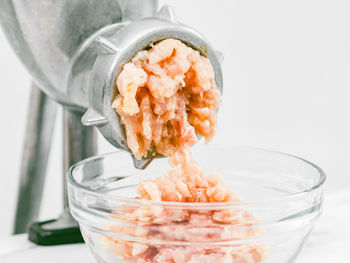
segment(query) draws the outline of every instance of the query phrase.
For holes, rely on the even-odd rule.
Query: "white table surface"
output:
[[[344,191],[339,193],[326,195],[325,206],[324,212],[317,224],[303,251],[297,261],[297,263],[345,263],[350,262],[349,252],[350,248],[350,191]],[[66,263],[96,263],[85,244],[65,245],[46,247],[40,247],[28,241],[26,235],[17,235],[12,237],[0,238],[0,263],[20,263],[24,262],[47,263],[65,262]]]

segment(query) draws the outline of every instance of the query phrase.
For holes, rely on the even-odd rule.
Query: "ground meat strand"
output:
[[[112,106],[120,116],[126,132],[127,145],[137,159],[145,158],[152,147],[159,153],[168,156],[182,148],[187,148],[198,141],[196,133],[202,136],[208,141],[214,135],[217,124],[217,117],[216,112],[220,102],[220,95],[215,85],[213,69],[209,60],[203,56],[197,51],[174,39],[166,39],[157,44],[148,51],[139,51],[130,63],[125,64],[117,79],[117,88],[119,93],[114,100]]]
[[[140,182],[136,190],[140,199],[156,201],[202,203],[229,202],[242,203],[228,188],[224,183],[221,176],[214,174],[207,176],[192,157],[190,150],[191,145],[197,142],[197,133],[208,141],[214,136],[217,124],[217,109],[220,103],[220,96],[214,81],[214,72],[209,60],[196,51],[177,40],[167,39],[153,46],[150,50],[138,52],[131,62],[126,64],[117,79],[117,87],[119,92],[112,105],[120,116],[126,132],[127,145],[137,159],[147,156],[151,148],[168,157],[171,168],[166,175],[153,179],[148,179]],[[264,230],[256,226],[258,222],[251,213],[241,208],[209,209],[201,209],[142,204],[134,206],[123,205],[115,209],[113,219],[127,224],[120,226],[109,226],[106,230],[121,235],[144,240],[142,243],[102,236],[101,241],[103,245],[127,263],[259,263],[265,259],[267,254],[267,247],[260,243],[220,246],[203,246],[199,245],[173,246],[159,244],[175,241],[186,242],[215,242],[252,239],[261,236]],[[151,244],[157,240],[158,245]]]

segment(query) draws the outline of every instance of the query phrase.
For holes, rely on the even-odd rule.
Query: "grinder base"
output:
[[[78,224],[71,216],[69,212],[65,212],[57,219],[40,222],[36,222],[31,225],[28,231],[28,239],[34,243],[38,245],[45,246],[67,244],[80,243],[84,242],[83,238],[80,231]]]

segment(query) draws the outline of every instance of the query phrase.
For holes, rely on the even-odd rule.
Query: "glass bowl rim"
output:
[[[165,206],[194,207],[202,209],[212,209],[213,207],[222,209],[233,206],[239,206],[251,204],[263,204],[276,202],[281,202],[284,200],[288,200],[296,198],[320,188],[326,182],[326,174],[319,166],[298,156],[278,151],[269,150],[262,148],[246,146],[220,146],[216,145],[210,147],[217,149],[233,149],[238,150],[240,149],[258,151],[281,155],[290,158],[300,161],[312,167],[317,171],[319,178],[315,184],[310,187],[300,191],[278,197],[279,198],[262,199],[245,202],[239,201],[234,201],[215,203],[182,202],[166,201],[156,201],[132,198],[118,196],[116,195],[110,195],[94,190],[82,185],[76,181],[73,175],[74,171],[80,167],[94,160],[102,159],[118,153],[123,153],[127,154],[129,153],[118,149],[114,151],[90,157],[80,161],[71,166],[67,173],[66,180],[68,185],[74,188],[97,197],[128,203],[135,204],[157,206]]]

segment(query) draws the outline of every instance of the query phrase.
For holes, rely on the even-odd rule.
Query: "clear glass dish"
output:
[[[208,146],[193,146],[193,156],[208,174],[214,171],[222,176],[226,184],[241,201],[222,203],[192,203],[158,202],[137,199],[135,187],[142,178],[163,176],[169,167],[166,159],[156,159],[144,170],[135,169],[129,153],[120,151],[87,159],[75,164],[70,170],[67,177],[71,213],[79,223],[85,241],[98,261],[102,263],[137,262],[176,262],[255,263],[260,262],[281,263],[294,262],[322,211],[325,175],[319,167],[301,158],[277,152],[245,147],[216,147]],[[214,220],[216,214],[222,212],[228,212],[237,219],[228,223],[223,220]]]

